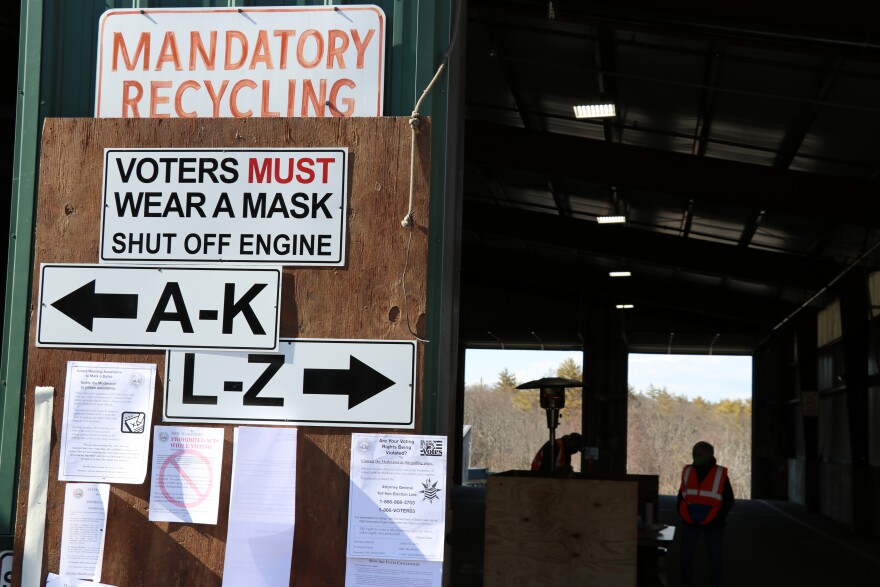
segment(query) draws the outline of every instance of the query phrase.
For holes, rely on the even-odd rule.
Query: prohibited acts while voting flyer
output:
[[[441,436],[379,434],[364,434],[354,433],[352,437],[349,509],[348,557],[442,561],[444,545],[447,447],[446,438]]]
[[[73,481],[142,484],[146,475],[156,369],[156,364],[144,364],[71,361],[67,363],[59,472],[59,481]]]
[[[149,521],[162,521],[216,524],[219,502],[224,433],[223,428],[212,428],[177,426],[156,426],[154,431],[152,471],[149,517]]]

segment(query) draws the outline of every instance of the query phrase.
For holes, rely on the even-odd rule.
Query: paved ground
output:
[[[800,506],[782,501],[738,500],[729,517],[725,537],[724,563],[725,587],[877,587],[880,583],[880,538],[854,538],[846,526],[817,515],[805,514]],[[672,545],[666,558],[667,579],[670,587],[679,586],[678,559],[678,539]],[[675,510],[675,496],[661,496],[659,521],[668,524],[679,523]],[[700,546],[695,574],[699,586],[708,586],[708,571],[705,559],[705,550]]]
[[[822,516],[804,513],[800,506],[783,501],[738,500],[729,517],[725,537],[725,587],[880,587],[880,538],[855,538],[846,526]],[[457,487],[453,499],[458,505],[453,514],[458,522],[453,539],[457,555],[451,557],[452,567],[449,576],[452,587],[482,587],[484,493],[482,489]],[[665,582],[668,587],[679,587],[678,550],[679,535],[669,548],[661,569],[665,569]],[[658,521],[672,525],[679,524],[675,496],[660,496]],[[704,548],[700,545],[695,569],[696,587],[708,587],[708,573]]]

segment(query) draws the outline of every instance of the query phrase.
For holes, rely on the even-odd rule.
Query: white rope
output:
[[[410,119],[411,139],[410,175],[408,209],[407,213],[401,221],[401,226],[410,230],[407,241],[402,279],[402,285],[404,297],[404,307],[407,327],[411,335],[420,342],[428,343],[428,340],[420,338],[413,329],[410,322],[406,285],[406,276],[414,226],[414,211],[416,140],[417,131],[420,126],[420,111],[422,104],[439,79],[447,66],[458,35],[460,22],[461,8],[456,1],[456,13],[452,36],[446,54],[430,82],[424,90],[416,103]]]

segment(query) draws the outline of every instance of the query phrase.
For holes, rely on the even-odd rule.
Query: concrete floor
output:
[[[818,515],[806,514],[800,506],[782,501],[738,500],[729,516],[724,541],[724,586],[729,587],[875,587],[880,585],[880,538],[855,538],[844,525]],[[677,539],[669,549],[666,562],[667,580],[670,587],[679,586],[678,545]],[[659,522],[677,525],[676,499],[672,496],[661,496]],[[696,585],[708,585],[708,572],[704,548],[700,545],[695,572]]]
[[[880,587],[880,538],[858,538],[852,535],[846,526],[822,516],[804,513],[800,506],[782,501],[738,500],[730,514],[724,540],[724,587]],[[450,582],[453,587],[482,587],[484,491],[467,488],[458,491],[453,497],[458,532],[453,531]],[[662,582],[670,587],[679,587],[678,535],[661,565]],[[674,525],[679,524],[675,496],[660,496],[658,522]],[[708,587],[708,572],[703,545],[698,548],[695,576],[697,587]]]

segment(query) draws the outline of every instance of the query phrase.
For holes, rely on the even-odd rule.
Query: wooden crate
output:
[[[543,586],[575,586],[630,587],[636,585],[637,517],[637,486],[636,482],[505,476],[491,476],[488,481],[486,512],[484,583],[486,587]]]

